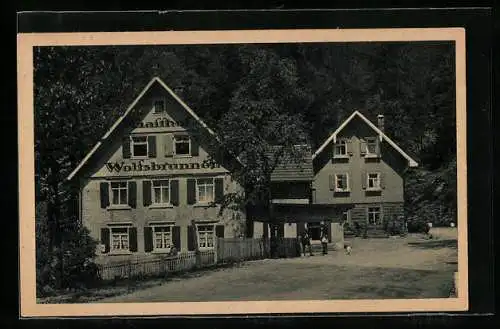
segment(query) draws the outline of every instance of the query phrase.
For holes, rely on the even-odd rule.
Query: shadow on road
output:
[[[414,247],[422,249],[431,249],[450,248],[457,249],[457,240],[455,239],[449,239],[445,240],[431,240],[420,242],[409,242],[408,245]]]

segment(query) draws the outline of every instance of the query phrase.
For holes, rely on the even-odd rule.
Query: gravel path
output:
[[[251,300],[324,299],[361,298],[414,298],[447,297],[447,291],[456,267],[456,240],[450,235],[431,240],[424,239],[420,236],[411,235],[406,238],[372,239],[355,239],[351,241],[354,250],[350,256],[341,251],[331,252],[326,256],[320,255],[289,259],[265,260],[247,262],[239,266],[212,271],[196,277],[180,279],[173,279],[158,286],[137,291],[128,294],[105,299],[98,302],[157,302]]]

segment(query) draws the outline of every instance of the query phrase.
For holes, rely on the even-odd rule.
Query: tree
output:
[[[294,61],[281,58],[268,49],[251,46],[240,46],[238,54],[238,59],[243,75],[230,97],[230,107],[218,122],[216,129],[219,135],[219,140],[215,141],[216,147],[223,149],[242,162],[243,166],[235,166],[231,168],[231,176],[244,186],[244,193],[227,194],[226,198],[238,204],[240,208],[255,207],[261,207],[267,214],[266,220],[273,224],[274,219],[271,213],[271,175],[275,169],[285,157],[296,159],[300,158],[302,151],[294,146],[308,142],[303,116],[301,110],[308,105],[308,97],[298,83],[297,69]],[[276,238],[273,233],[271,237],[272,241]]]
[[[76,221],[76,189],[63,181],[120,115],[153,76],[159,76],[218,133],[220,145],[244,161],[245,167],[231,168],[232,174],[244,183],[247,194],[228,198],[227,202],[239,204],[266,203],[270,193],[265,187],[274,168],[289,153],[294,153],[293,145],[308,142],[314,150],[356,108],[373,121],[381,111],[386,115],[386,132],[405,150],[420,159],[422,171],[415,175],[433,173],[450,182],[456,160],[455,138],[454,49],[452,44],[426,42],[422,43],[342,43],[251,45],[60,47],[35,47],[35,147],[37,203],[46,202],[47,247],[51,250],[62,243],[57,232],[64,226]],[[430,199],[434,196],[408,184],[409,194],[417,197],[408,199],[408,208],[421,209],[422,196],[446,209],[454,207],[455,184],[446,184],[446,198]]]

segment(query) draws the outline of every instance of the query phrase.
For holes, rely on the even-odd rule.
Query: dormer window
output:
[[[343,157],[347,156],[347,141],[345,140],[338,140],[334,147],[334,157]]]
[[[153,100],[153,104],[152,105],[154,113],[161,113],[166,111],[166,107],[165,100],[162,98],[158,98]]]
[[[369,137],[367,138],[366,139],[366,154],[369,155],[376,155],[378,154],[377,149],[377,138],[375,137]]]
[[[148,155],[148,145],[147,136],[132,136],[131,139],[131,156],[134,157],[140,157],[138,158],[147,157]]]

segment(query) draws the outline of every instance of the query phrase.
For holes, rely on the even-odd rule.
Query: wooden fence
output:
[[[125,262],[110,264],[103,264],[99,265],[99,278],[104,281],[122,279],[129,279],[145,277],[157,277],[180,272],[187,272],[194,269],[205,268],[222,264],[232,263],[250,260],[264,259],[270,257],[270,243],[269,239],[236,238],[218,238],[214,249],[205,251],[180,253],[175,256],[168,256],[151,259],[137,259]],[[277,257],[282,258],[295,257],[300,256],[300,246],[296,238],[281,238],[277,240]]]
[[[196,252],[179,253],[178,255],[174,256],[159,257],[154,259],[138,260],[123,263],[99,265],[99,276],[101,280],[112,280],[128,278],[128,279],[135,278],[153,276],[162,276],[171,273],[186,272],[196,268],[201,268],[215,265],[215,250],[201,251],[197,256]]]
[[[263,259],[271,257],[271,243],[269,239],[237,238],[219,238],[217,242],[217,263],[230,263],[249,260]],[[276,257],[283,258],[287,258],[300,256],[300,245],[297,239],[293,238],[279,238],[276,242],[277,244]]]
[[[263,239],[239,238],[218,238],[216,246],[217,246],[217,263],[228,263],[249,260],[261,259],[265,258],[269,251],[267,245]]]

